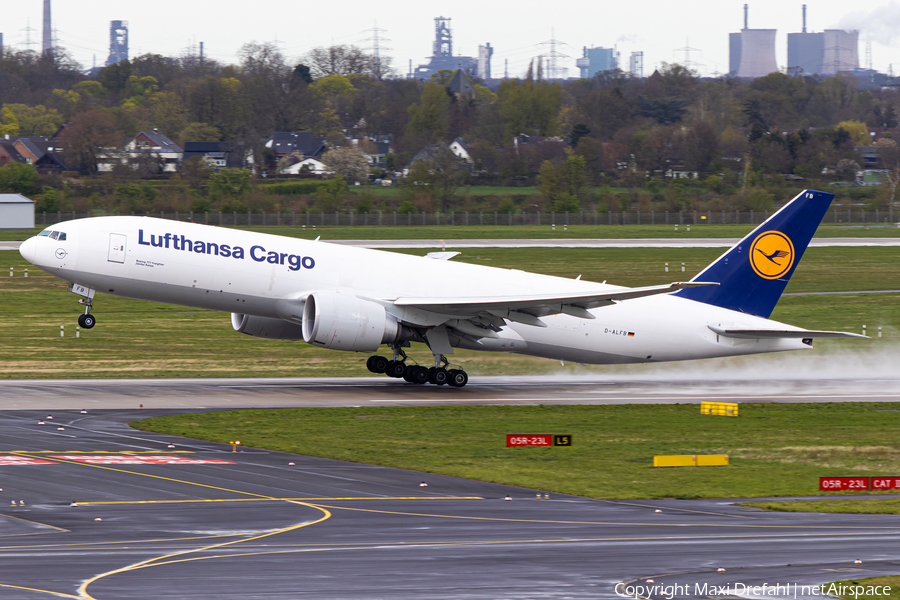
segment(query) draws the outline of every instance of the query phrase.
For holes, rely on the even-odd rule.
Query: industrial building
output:
[[[777,29],[750,29],[748,25],[748,5],[744,4],[744,27],[740,32],[729,34],[730,49],[729,64],[729,74],[741,78],[752,78],[761,77],[778,70],[775,51]]]
[[[788,68],[803,74],[833,75],[840,72],[852,71],[859,68],[858,39],[858,31],[828,30],[821,32],[807,32],[806,5],[803,5],[802,32],[788,34]]]
[[[478,65],[475,58],[467,56],[454,56],[451,23],[451,18],[437,17],[435,21],[435,39],[433,43],[433,53],[428,64],[420,65],[416,68],[413,77],[421,79],[429,79],[431,75],[443,69],[453,70],[462,69],[467,72],[474,73],[478,71]]]
[[[477,76],[483,80],[488,80],[492,78],[491,71],[491,60],[494,50],[490,43],[485,44],[487,45],[479,45],[479,49],[477,63]]]
[[[115,20],[110,22],[110,53],[106,63],[107,66],[112,65],[129,58],[128,27],[128,21]]]
[[[580,70],[580,76],[583,78],[592,78],[595,74],[613,70],[617,68],[617,51],[613,48],[607,48],[599,47],[591,48],[583,47],[583,57],[576,59],[576,65]]]

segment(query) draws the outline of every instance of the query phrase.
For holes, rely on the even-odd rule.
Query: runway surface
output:
[[[698,585],[806,585],[899,572],[900,517],[762,513],[714,500],[598,501],[556,495],[536,500],[537,491],[379,467],[249,449],[233,454],[227,445],[193,441],[129,429],[127,421],[172,411],[130,410],[87,411],[6,410],[0,414],[0,459],[4,502],[17,504],[0,510],[0,598],[22,600],[57,597],[103,600],[189,599],[193,600],[396,599],[616,599],[616,584],[643,584],[651,576],[657,585],[684,585],[675,598],[729,597]],[[794,597],[792,593],[764,597]]]
[[[381,240],[322,240],[334,244],[354,246],[377,249],[434,249],[444,247],[450,249],[479,248],[667,248],[729,248],[738,242],[739,238],[625,239],[608,239],[574,238],[572,239],[469,239]],[[810,247],[843,247],[900,246],[900,238],[883,237],[873,238],[815,238],[810,242]],[[21,242],[15,241],[0,242],[0,250],[17,250]]]
[[[900,376],[881,371],[843,372],[837,369],[829,376],[817,377],[815,372],[799,379],[782,373],[763,378],[755,377],[756,368],[732,371],[732,377],[685,367],[682,373],[668,368],[658,372],[627,371],[619,374],[497,377],[472,376],[468,385],[462,389],[431,385],[419,386],[383,376],[355,378],[185,379],[113,380],[0,380],[0,397],[7,409],[126,409],[245,408],[335,406],[370,406],[480,404],[620,404],[697,403],[708,400],[747,402],[833,402],[900,401]],[[823,370],[830,370],[827,361],[823,361]],[[770,367],[760,367],[759,372],[771,371]]]

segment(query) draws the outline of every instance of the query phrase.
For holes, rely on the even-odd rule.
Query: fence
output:
[[[664,225],[723,224],[755,225],[764,222],[771,214],[767,211],[705,211],[653,212],[645,213],[632,211],[614,212],[586,211],[558,213],[551,212],[487,213],[452,212],[448,213],[404,213],[380,211],[371,213],[346,212],[265,213],[211,212],[203,213],[129,213],[133,215],[158,217],[171,220],[228,226],[290,226],[295,227],[350,226],[506,226],[529,225],[551,226],[576,225]],[[893,207],[886,210],[871,210],[834,208],[824,217],[823,223],[894,224]],[[89,212],[63,211],[36,215],[38,224],[48,225],[64,221],[98,216]]]

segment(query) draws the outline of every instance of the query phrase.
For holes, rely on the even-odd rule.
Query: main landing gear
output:
[[[450,364],[442,354],[435,355],[435,366],[430,368],[419,365],[406,364],[407,357],[401,348],[394,347],[394,361],[382,356],[372,356],[367,359],[366,366],[370,372],[386,374],[390,377],[401,378],[410,383],[419,384],[431,383],[437,385],[448,385],[452,387],[464,387],[468,381],[468,375],[462,370],[445,368]]]
[[[85,329],[90,329],[94,327],[96,323],[95,317],[91,314],[92,304],[92,299],[80,299],[78,303],[85,306],[85,313],[78,317],[78,325]]]

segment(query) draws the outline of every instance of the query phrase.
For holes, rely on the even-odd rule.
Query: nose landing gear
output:
[[[85,307],[85,313],[78,317],[78,325],[85,329],[90,329],[94,327],[96,323],[95,317],[91,313],[92,305],[92,301],[90,298],[84,299],[85,298],[79,300],[79,304],[84,305]]]

